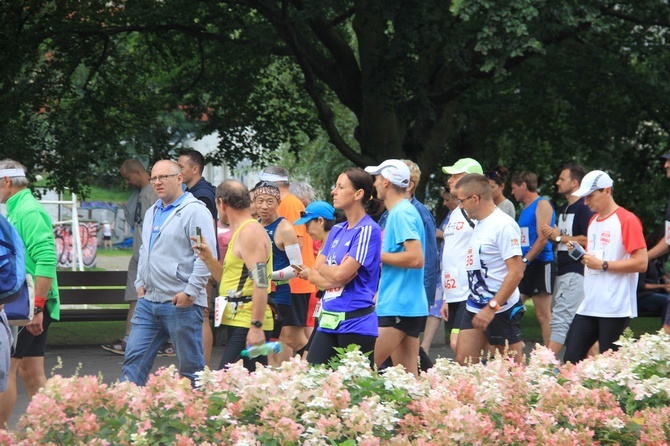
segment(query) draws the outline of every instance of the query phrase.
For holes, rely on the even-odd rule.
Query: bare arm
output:
[[[424,256],[420,240],[406,240],[403,244],[405,251],[393,253],[385,252],[381,252],[381,262],[390,265],[403,268],[414,268],[418,269],[423,267],[424,263]]]
[[[341,286],[345,285],[353,279],[357,274],[358,269],[360,268],[361,264],[347,254],[340,265],[325,265],[325,263],[319,267],[318,272],[323,278],[334,286]]]
[[[649,260],[653,260],[669,252],[670,252],[670,246],[666,242],[664,237],[663,239],[648,251],[648,256]]]
[[[191,239],[194,243],[193,248],[197,255],[203,262],[206,265],[212,276],[214,278],[219,281],[222,276],[223,272],[223,265],[215,258],[204,237],[202,239],[202,243],[198,246],[196,237],[191,237]]]
[[[501,306],[507,302],[516,289],[523,276],[525,267],[520,256],[514,256],[504,261],[509,272],[501,285],[499,290],[492,299]],[[473,327],[478,329],[485,330],[493,319],[495,315],[495,311],[487,304],[482,310],[473,317]]]
[[[625,273],[639,273],[646,272],[648,264],[648,256],[646,248],[641,248],[632,252],[630,258],[626,259],[608,261],[608,272]],[[585,254],[582,259],[582,263],[588,268],[594,270],[601,270],[604,262],[603,260],[591,254]]]
[[[561,235],[559,229],[551,226],[547,224],[542,224],[541,231],[544,237],[554,242],[555,242],[556,237],[561,236],[561,244],[565,244],[572,241],[579,243],[581,246],[585,246],[587,242],[587,237],[584,235],[576,235],[572,236],[566,235]]]
[[[550,203],[546,200],[542,199],[538,203],[536,210],[536,224],[538,229],[537,234],[537,238],[526,255],[525,257],[531,262],[544,248],[547,244],[548,240],[541,230],[544,224],[551,225],[552,208]]]
[[[316,260],[314,265],[312,269],[310,270],[308,280],[312,283],[318,287],[325,289],[333,288],[338,285],[324,278],[320,273],[318,269],[325,265],[325,256],[319,255]]]

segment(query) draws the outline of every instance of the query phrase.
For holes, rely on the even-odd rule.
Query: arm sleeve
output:
[[[277,271],[272,271],[272,280],[288,280],[297,277],[297,275],[291,265],[302,265],[302,258],[299,245],[297,244],[293,244],[285,246],[285,251],[289,260],[289,266]]]

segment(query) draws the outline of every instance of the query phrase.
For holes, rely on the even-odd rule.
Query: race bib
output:
[[[323,297],[324,300],[327,301],[334,299],[342,295],[343,289],[345,287],[336,287],[329,289],[325,290]]]
[[[588,254],[594,255],[597,259],[604,260],[605,255],[604,250],[605,249],[597,249],[592,252],[588,252]],[[594,269],[586,268],[586,274],[589,275],[597,275],[602,273],[603,271],[600,269]]]
[[[479,257],[479,252],[478,248],[476,249],[471,246],[467,247],[466,260],[466,271],[473,271],[481,269]]]
[[[459,273],[458,269],[451,269],[443,273],[443,287],[445,291],[445,294],[452,294],[457,292],[460,288],[459,277]]]
[[[529,228],[527,227],[522,227],[520,228],[521,234],[521,247],[528,247],[530,246],[529,239]]]
[[[320,317],[322,308],[321,299],[317,299],[317,300],[313,314],[313,317],[317,319]]]
[[[215,316],[214,321],[215,327],[220,327],[221,323],[228,299],[226,296],[217,296],[215,299]]]

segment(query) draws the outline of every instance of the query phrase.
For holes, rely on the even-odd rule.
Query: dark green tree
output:
[[[56,183],[76,188],[85,177],[74,172],[91,172],[102,160],[125,156],[130,147],[155,159],[169,153],[169,139],[158,137],[165,113],[182,110],[202,134],[217,130],[223,138],[215,160],[267,162],[282,143],[299,156],[306,140],[314,141],[322,131],[332,147],[354,164],[363,165],[393,157],[414,159],[426,174],[439,173],[438,167],[465,155],[478,157],[487,167],[502,162],[514,169],[535,169],[548,183],[562,163],[571,159],[617,172],[626,192],[639,183],[643,172],[655,180],[643,182],[648,192],[661,181],[654,160],[667,140],[669,98],[667,36],[670,12],[663,0],[511,0],[503,3],[484,0],[386,0],[308,0],[190,1],[183,0],[73,1],[8,0],[0,15],[0,36],[6,44],[0,52],[0,143],[29,163],[47,166]],[[354,118],[353,133],[338,116],[343,108]],[[650,215],[656,210],[643,199]]]

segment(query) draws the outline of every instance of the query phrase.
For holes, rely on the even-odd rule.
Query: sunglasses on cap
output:
[[[276,183],[268,181],[259,181],[254,187],[252,190],[258,189],[259,188],[266,187],[270,188],[279,189]]]

